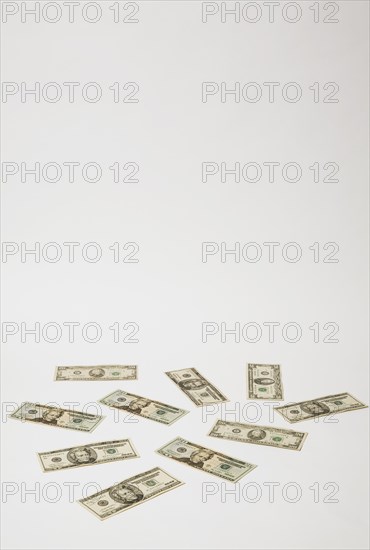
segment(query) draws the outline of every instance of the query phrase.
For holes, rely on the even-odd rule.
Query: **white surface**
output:
[[[100,343],[88,344],[78,335],[71,345],[65,335],[58,344],[22,342],[16,334],[3,347],[3,402],[11,402],[79,402],[83,406],[119,388],[185,408],[192,412],[169,428],[140,418],[139,423],[114,422],[111,411],[93,434],[87,434],[6,420],[3,414],[3,483],[15,482],[19,490],[3,507],[3,546],[10,549],[164,549],[367,548],[368,492],[367,462],[368,444],[367,410],[340,415],[337,423],[305,422],[296,427],[310,433],[300,453],[217,440],[206,435],[219,414],[202,423],[202,415],[163,373],[172,369],[194,366],[243,409],[246,403],[246,362],[281,363],[286,401],[298,401],[347,391],[368,404],[367,303],[367,157],[368,2],[340,2],[340,24],[313,24],[308,2],[303,2],[304,18],[298,24],[260,22],[256,24],[202,23],[200,2],[141,2],[138,24],[113,24],[105,2],[103,19],[94,26],[78,19],[75,24],[21,23],[18,16],[3,26],[3,81],[30,82],[97,81],[107,92],[100,103],[22,103],[15,97],[3,106],[3,162],[96,161],[105,167],[105,177],[98,183],[21,183],[16,177],[3,186],[3,242],[98,241],[104,250],[100,263],[61,261],[55,264],[10,258],[3,266],[3,321],[39,323],[74,321],[100,323],[104,332]],[[262,492],[259,502],[236,501],[231,494],[224,503],[219,493],[202,503],[202,483],[218,483],[218,479],[156,455],[153,451],[178,435],[259,465],[238,487],[257,482]],[[67,482],[78,482],[73,500],[79,499],[87,482],[97,482],[102,488],[157,465],[187,483],[183,487],[102,523],[69,499]],[[316,162],[336,161],[340,166],[339,184],[314,184],[307,169],[305,179],[296,184],[201,183],[202,161],[263,161],[296,161],[307,167]],[[296,81],[307,89],[314,81],[340,83],[339,104],[314,104],[310,96],[297,103],[222,103],[217,99],[201,103],[201,81],[249,82]],[[205,264],[201,260],[201,242],[295,241],[307,249],[312,243],[334,241],[340,245],[339,264],[314,263],[308,254],[299,262],[221,263],[216,257]],[[141,455],[140,459],[46,475],[41,472],[35,452],[129,436]],[[271,345],[265,333],[259,344],[223,342],[217,336],[202,344],[201,322],[300,322],[304,332],[300,343],[287,343],[280,337]],[[138,382],[53,383],[55,365],[139,364]],[[139,104],[114,104],[107,87],[116,82],[137,81],[140,85]],[[115,161],[140,163],[140,184],[114,184],[108,167]],[[108,249],[112,243],[134,241],[140,245],[139,264],[115,264]],[[340,324],[339,344],[313,343],[309,325],[330,321]],[[114,343],[110,324],[139,323],[139,344]],[[325,490],[316,504],[310,485],[337,483],[339,503],[324,503]],[[48,484],[60,483],[60,499],[52,504],[53,489],[37,503],[31,494],[21,501],[24,490],[36,487],[44,493]],[[294,504],[284,501],[281,487],[289,481],[301,485],[302,499]],[[274,503],[269,502],[266,482],[279,482]],[[268,407],[262,407],[261,425],[268,423]],[[274,425],[291,428],[279,415]],[[253,421],[253,409],[248,409],[244,421]]]

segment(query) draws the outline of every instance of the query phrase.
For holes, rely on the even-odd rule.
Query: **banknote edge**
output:
[[[267,364],[266,362],[266,365],[279,367],[279,369],[280,385],[282,398],[275,398],[261,397],[251,396],[249,381],[249,366],[259,365],[263,365],[263,363],[247,363],[246,373],[247,383],[247,395],[248,400],[261,400],[278,402],[280,401],[284,401],[284,398],[285,392],[282,380],[281,371],[281,364]]]
[[[101,517],[83,503],[83,500],[87,500],[89,497],[82,499],[77,500],[77,502],[91,513],[101,521],[104,521],[120,514],[144,503],[154,499],[166,493],[185,485],[185,482],[178,479],[171,474],[162,468],[158,467],[157,468],[171,477],[179,483],[174,487],[172,487],[165,490],[160,494],[151,497],[146,500],[148,501],[142,502],[140,501],[134,504],[125,510],[121,510],[115,514],[111,516],[105,517]],[[107,487],[105,490],[109,489],[111,487]],[[127,480],[121,480],[124,482]],[[89,495],[92,497],[95,495]],[[145,474],[145,472],[142,473]]]
[[[313,420],[317,418],[323,417],[336,414],[343,414],[347,412],[354,412],[363,409],[368,408],[368,405],[364,404],[355,398],[351,395],[355,399],[359,402],[361,406],[359,406],[353,409],[347,410],[338,411],[334,413],[333,412],[325,413],[305,418],[295,420],[291,420],[284,416],[280,409],[289,406],[285,405],[278,407],[273,407],[285,420],[291,424]],[[305,401],[293,403],[292,402],[291,406],[298,405]],[[321,397],[320,400],[325,398]],[[311,400],[306,401],[312,401],[316,399]],[[342,394],[337,394],[340,395]],[[349,395],[351,394],[346,394]],[[330,396],[325,396],[328,397]]]
[[[48,470],[44,468],[40,455],[42,453],[35,453],[39,456],[39,460],[41,464],[42,472],[47,474],[61,471],[65,471],[71,469],[75,469],[83,467],[98,466],[111,463],[116,462],[124,461],[137,458],[141,458],[140,455],[136,454],[136,456],[130,456],[121,458],[111,459],[108,460],[103,462],[84,464],[71,466],[58,469],[56,469]]]
[[[193,470],[197,470],[201,473],[209,474],[219,478],[224,479],[232,483],[236,483],[246,475],[252,472],[258,465],[253,464],[237,458],[232,456],[224,455],[224,453],[215,450],[208,447],[203,447],[212,452],[226,457],[230,459],[238,460],[246,463],[251,467],[248,471],[238,477],[237,479],[233,480],[228,479],[225,477],[206,470],[201,470],[195,467],[185,464],[187,466]],[[156,453],[165,458],[178,462],[175,458],[168,457],[163,454],[159,452],[163,447],[169,445],[178,439],[185,441],[189,444],[198,445],[187,440],[180,436],[178,436],[160,448],[155,450]]]
[[[173,424],[182,418],[191,411],[186,410],[179,407],[161,402],[154,399],[149,398],[130,393],[123,390],[116,390],[98,400],[98,402],[108,407],[111,407],[117,410],[121,410],[119,407],[115,407],[112,405],[108,405],[102,401],[117,391],[121,391],[126,394],[139,398],[147,399],[158,404],[175,408],[182,412],[181,416],[173,420],[169,423],[161,422],[160,420],[156,420],[137,414],[134,412],[129,412],[135,416],[136,416],[145,420],[151,420],[160,424],[169,426]],[[128,412],[123,410],[121,412]]]
[[[121,409],[118,407],[113,406],[115,405],[108,405],[102,401],[97,401],[105,406],[110,407],[117,410],[122,412],[123,413],[127,412],[125,413],[131,414],[136,417],[141,418],[145,420],[153,421],[166,426],[170,426],[174,424],[176,422],[182,419],[185,415],[189,413],[189,411],[182,409],[177,408],[181,411],[181,415],[174,419],[170,422],[164,422],[160,420],[161,419],[156,420],[153,418],[147,417],[139,414],[133,411],[129,412]],[[164,405],[166,404],[162,403],[160,403]]]
[[[92,429],[88,430],[81,430],[78,428],[74,428],[65,426],[61,426],[49,424],[43,424],[46,426],[54,428],[67,429],[83,432],[88,433],[92,433],[96,428],[106,417],[107,416],[101,416],[99,420],[95,426]],[[38,424],[34,422],[35,421],[24,419],[18,419],[12,416],[8,417],[11,418],[17,421],[30,423],[31,424]]]
[[[201,407],[204,405],[200,405],[195,402],[188,394],[179,388],[178,384],[171,378],[170,373],[173,372],[177,372],[175,371],[168,371],[163,373],[166,374],[169,379],[181,393],[183,395],[189,400],[191,401],[191,403],[197,407]],[[179,370],[187,370],[185,369],[176,369]]]
[[[301,451],[308,436],[308,432],[301,432],[305,434],[304,435],[301,441],[299,447],[295,450],[300,451]]]
[[[87,382],[91,381],[95,382],[114,381],[134,381],[138,380],[138,365],[117,365],[120,366],[130,366],[135,367],[135,378],[126,379],[124,378],[118,379],[116,378],[112,379],[110,378],[102,380],[96,379],[76,380],[64,380],[59,378],[58,380],[57,376],[58,372],[58,368],[63,367],[64,367],[64,365],[60,365],[59,365],[55,367],[54,380],[53,378],[54,381],[69,382]],[[79,367],[89,367],[93,368],[112,366],[114,365],[96,365],[90,366],[82,365]],[[65,365],[67,368],[71,365]]]
[[[251,428],[258,427],[256,428],[267,429],[273,429],[285,431],[295,431],[286,428],[282,426],[276,426],[274,425],[270,426],[257,424],[253,423],[249,424],[250,423],[237,422],[233,422],[225,420],[224,421],[221,417],[215,421],[215,422],[210,431],[212,431],[219,421],[220,422],[224,422],[228,424],[235,424],[243,426],[250,426]],[[303,434],[308,433],[309,432],[299,432]]]
[[[341,392],[341,393],[323,396],[299,401],[293,402],[289,404],[282,405],[278,407],[273,407],[277,410],[278,409],[282,409],[289,406],[294,406],[299,405],[302,403],[314,401],[327,399],[328,398],[339,397],[344,395],[348,395],[349,396],[356,401],[362,406],[357,408],[368,408],[368,406],[348,392]]]
[[[66,426],[61,426],[50,424],[44,424],[44,425],[49,427],[65,429],[69,429],[77,431],[82,431],[86,433],[92,433],[96,428],[106,417],[105,415],[96,415],[100,417],[97,423],[92,429],[88,430],[80,430],[77,428],[70,428]],[[9,415],[8,414],[8,418],[20,421],[21,422],[27,422],[31,424],[37,424],[32,420],[24,419],[20,419],[13,416],[21,407],[18,408],[18,409]],[[71,412],[64,409],[62,409],[67,412]],[[80,413],[82,412],[80,411],[75,411]],[[43,406],[45,405],[41,405],[39,406]]]
[[[230,399],[225,396],[218,388],[194,368],[187,368],[183,369],[177,369],[177,371],[184,370],[193,370],[197,372],[205,380],[206,380],[209,385],[212,386],[223,396],[224,400],[220,401],[212,401],[202,404],[197,404],[185,391],[181,390],[178,385],[169,375],[169,373],[173,372],[177,372],[175,371],[165,371],[164,374],[166,374],[173,384],[178,388],[181,393],[187,397],[196,407],[200,408],[208,405],[220,403],[230,402]]]
[[[37,455],[40,462],[43,473],[50,473],[59,471],[63,471],[71,468],[75,469],[81,467],[95,466],[105,464],[112,462],[117,462],[137,458],[141,458],[130,438],[127,438],[123,440],[118,440],[102,442],[90,443],[86,443],[82,445],[75,445],[75,446],[63,449],[56,449],[53,451],[36,452]],[[100,445],[106,443],[117,443],[124,441],[128,441],[132,448],[136,456],[131,456],[127,457],[112,459],[103,462],[97,463],[91,463],[78,465],[74,465],[69,467],[59,469],[51,470],[46,470],[43,465],[41,455],[48,453],[59,452],[66,451],[70,449],[77,448],[89,445]]]
[[[101,423],[106,417],[107,416],[102,415],[99,420],[94,426],[88,433],[92,433]]]
[[[207,436],[212,437],[218,439],[229,441],[233,441],[239,443],[261,445],[261,446],[274,448],[286,450],[299,451],[303,448],[303,445],[308,435],[308,432],[300,432],[303,436],[298,447],[297,448],[281,447],[259,443],[251,441],[239,441],[235,439],[229,438],[219,438],[211,433],[216,426],[219,421],[226,422],[221,419],[218,419],[207,434]],[[262,429],[264,428],[269,429],[269,426],[264,426],[256,424],[252,424],[249,426],[254,426],[258,427]],[[286,428],[273,426],[275,428],[280,429],[284,431],[294,431],[292,430],[286,430]],[[237,422],[237,424],[248,426],[248,424]]]
[[[37,400],[36,402],[23,401],[19,407],[14,411],[7,416],[15,418],[14,415],[27,403],[31,404],[30,405],[42,407],[50,409],[57,409],[69,413],[73,412],[74,413],[81,414],[86,416],[95,417],[99,417],[102,415],[95,415],[90,413],[86,413],[80,410],[71,410],[56,406],[48,405],[41,403],[40,404]]]

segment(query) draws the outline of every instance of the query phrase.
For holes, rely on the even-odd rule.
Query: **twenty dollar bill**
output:
[[[348,393],[342,393],[340,394],[332,395],[288,405],[277,407],[274,408],[278,412],[288,421],[292,423],[327,415],[346,412],[368,407]]]
[[[117,380],[133,380],[137,379],[137,367],[129,365],[98,365],[96,366],[60,366],[56,367],[55,380],[58,381],[94,381]]]
[[[203,471],[217,476],[232,482],[237,482],[244,476],[253,470],[256,466],[209,449],[190,442],[179,437],[157,450],[158,453],[162,455]]]
[[[110,441],[91,444],[47,452],[38,453],[39,458],[44,472],[56,471],[79,466],[92,465],[139,457],[130,440],[125,438],[124,440]]]
[[[79,502],[100,519],[103,520],[115,515],[182,485],[184,484],[158,467],[137,475],[81,500]]]
[[[229,400],[212,384],[206,379],[194,368],[188,368],[180,370],[170,371],[164,373],[198,406],[202,406],[213,403],[225,402]]]
[[[241,442],[270,446],[279,448],[295,450],[301,450],[307,434],[302,432],[298,432],[281,428],[263,426],[218,420],[213,427],[208,435],[213,437]]]
[[[111,407],[117,408],[126,412],[169,425],[188,413],[188,411],[153,400],[125,392],[121,390],[117,390],[108,395],[100,400],[101,403]]]
[[[283,390],[280,371],[280,365],[258,364],[248,364],[248,395],[249,399],[283,400]]]
[[[99,423],[103,420],[103,416],[96,415],[44,405],[26,402],[13,413],[10,416],[10,418],[52,426],[88,432],[93,431]]]

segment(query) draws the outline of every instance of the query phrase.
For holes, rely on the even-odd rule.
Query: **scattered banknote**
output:
[[[94,430],[103,419],[104,417],[102,416],[90,414],[78,411],[69,410],[51,406],[26,402],[13,413],[10,416],[10,418],[37,423],[41,423],[45,425],[77,430],[81,431],[90,432]]]
[[[125,480],[106,489],[78,501],[101,520],[103,520],[122,512],[153,498],[163,494],[184,484],[160,468],[157,467]]]
[[[127,365],[99,365],[95,366],[56,366],[55,381],[89,381],[122,380],[137,380],[137,366]]]
[[[188,411],[150,399],[142,397],[120,390],[116,390],[99,401],[108,406],[120,409],[126,412],[169,425],[173,423],[188,413]]]
[[[289,405],[280,406],[275,408],[286,420],[292,423],[323,416],[355,410],[368,407],[348,393],[340,393],[342,394],[331,395]]]
[[[207,380],[194,368],[188,368],[174,371],[169,371],[165,373],[197,406],[202,406],[213,403],[225,402],[229,400],[212,384]]]
[[[307,434],[302,432],[298,432],[281,428],[261,426],[252,424],[248,424],[218,420],[208,434],[213,437],[241,442],[270,446],[284,449],[301,450]]]
[[[280,365],[258,364],[248,364],[248,395],[249,399],[283,400],[283,390],[280,371]]]
[[[236,482],[254,469],[256,465],[239,460],[190,442],[179,437],[157,450],[158,453],[162,455],[203,471],[225,479],[232,482]]]
[[[47,452],[38,453],[39,458],[44,472],[56,471],[74,467],[99,464],[132,458],[139,457],[130,440],[124,439],[122,440],[101,442]]]

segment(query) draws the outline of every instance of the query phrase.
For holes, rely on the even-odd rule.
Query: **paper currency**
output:
[[[198,445],[178,437],[156,451],[162,455],[187,465],[204,471],[232,482],[237,482],[244,476],[252,471],[257,466],[238,459],[233,458],[213,450]]]
[[[41,423],[45,425],[77,430],[82,431],[89,432],[93,431],[104,418],[103,416],[96,415],[49,406],[26,402],[13,413],[10,416],[10,418],[36,423]]]
[[[332,395],[288,405],[273,408],[279,413],[288,421],[292,423],[327,415],[346,412],[363,408],[367,408],[367,406],[352,396],[348,393],[342,393],[340,394]]]
[[[118,389],[100,400],[100,402],[108,406],[112,407],[146,418],[165,424],[170,425],[188,413],[188,411],[150,399],[138,396]]]
[[[213,437],[247,443],[270,446],[284,449],[301,450],[307,434],[302,432],[298,432],[281,428],[271,427],[218,420],[208,434]]]
[[[206,379],[194,368],[188,368],[174,371],[169,371],[165,373],[197,406],[202,406],[213,403],[225,402],[229,400],[212,384]]]
[[[56,367],[55,377],[55,381],[89,381],[122,380],[137,380],[137,367],[132,365],[98,365],[96,366],[60,366]]]
[[[248,364],[248,395],[249,399],[283,400],[283,390],[280,371],[280,365],[258,364]]]
[[[157,467],[137,475],[81,500],[78,501],[101,520],[103,520],[122,512],[153,498],[163,494],[184,484],[160,468]]]
[[[48,472],[53,471],[82,466],[93,465],[139,457],[130,440],[124,438],[123,440],[109,441],[90,444],[47,452],[38,453],[42,468],[44,472]]]

